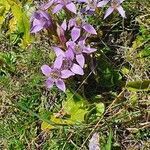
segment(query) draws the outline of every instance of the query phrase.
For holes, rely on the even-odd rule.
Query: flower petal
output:
[[[87,32],[93,34],[97,34],[96,31],[93,26],[89,24],[85,24],[84,26],[83,24],[83,29]]]
[[[81,54],[77,55],[76,54],[76,59],[79,65],[83,68],[85,63],[85,59],[83,55]]]
[[[60,55],[65,56],[64,52],[63,51],[63,50],[58,47],[51,47],[53,48],[55,53],[57,57]]]
[[[52,12],[54,13],[52,14],[56,13],[62,9],[63,5],[61,4],[59,4],[55,6]]]
[[[65,84],[63,80],[60,79],[56,81],[56,86],[61,90],[64,92],[65,92],[66,88]]]
[[[71,2],[72,3],[67,4],[66,7],[67,9],[76,14],[76,8],[75,4]]]
[[[51,72],[51,68],[47,65],[42,65],[44,66],[41,66],[42,73],[46,76],[49,77],[49,76]]]
[[[72,72],[79,75],[83,75],[84,73],[82,68],[80,68],[82,67],[76,64],[73,64],[72,68],[71,69]]]
[[[50,19],[50,16],[47,12],[43,11],[39,11],[40,15],[48,20]],[[42,22],[42,21],[41,20],[41,22]]]
[[[83,51],[85,53],[89,54],[96,51],[97,49],[96,48],[92,48],[89,46],[88,46],[84,48]]]
[[[116,9],[117,9],[120,14],[123,18],[126,18],[125,12],[122,6],[119,5]]]
[[[40,17],[39,19],[33,18],[35,19],[31,19],[33,20],[31,30],[30,32],[33,33],[35,33],[43,29],[44,27],[44,21],[43,23],[41,19],[40,21]]]
[[[68,25],[68,29],[69,29],[74,26],[76,26],[76,20],[74,19],[70,19]]]
[[[65,52],[65,56],[69,59],[73,60],[74,58],[74,54],[72,48],[69,47],[67,51]]]
[[[85,40],[83,39],[84,40],[79,40],[78,45],[82,46],[82,49],[85,45]]]
[[[30,31],[32,33],[36,33],[44,28],[42,27],[44,26],[39,25],[35,25],[37,26],[32,27]]]
[[[54,81],[50,78],[49,77],[46,81],[46,86],[47,88],[51,88],[54,84]]]
[[[62,71],[61,72],[61,78],[65,79],[70,77],[71,76],[76,75],[74,73],[69,70],[64,70]]]
[[[71,37],[73,41],[76,41],[80,36],[80,28],[74,27],[71,31]]]
[[[102,0],[104,1],[100,1],[97,5],[97,7],[103,7],[111,0]]]
[[[84,3],[88,0],[78,0],[76,1],[80,3]]]
[[[100,150],[99,138],[99,134],[98,133],[94,133],[92,136],[92,137],[89,141],[89,150]]]
[[[70,48],[68,47],[74,48],[76,44],[74,41],[67,41],[66,44],[67,47]]]
[[[109,7],[106,11],[104,18],[105,20],[114,10],[114,8],[113,7]]]
[[[62,65],[63,60],[63,56],[61,55],[59,55],[54,62],[54,68],[60,69]]]
[[[61,25],[61,28],[66,31],[67,27],[66,18]]]
[[[44,26],[44,22],[40,19],[42,18],[36,19],[37,18],[33,19],[33,21],[32,25],[35,26]]]
[[[50,6],[51,8],[51,6],[54,2],[54,0],[50,0],[50,1],[46,3],[41,5],[40,8],[42,10],[47,10]]]

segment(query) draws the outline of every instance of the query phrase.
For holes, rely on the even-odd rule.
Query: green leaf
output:
[[[112,135],[113,137],[112,130],[110,130],[109,136],[107,142],[106,147],[105,145],[105,150],[111,150],[112,140]]]
[[[97,111],[96,115],[100,117],[101,115],[102,117],[103,112],[104,114],[105,108],[105,107],[103,103],[98,103],[100,104],[96,104],[96,111]]]
[[[128,74],[130,70],[126,67],[122,67],[121,71],[124,75]]]
[[[20,1],[18,0],[0,0],[0,29],[3,24],[4,24],[4,26],[7,26],[7,24],[5,25],[4,22],[9,11],[13,12],[12,13],[12,17],[9,21],[9,28],[7,32],[7,34],[11,34],[16,32],[20,34],[18,35],[21,35],[21,44],[20,44],[23,48],[27,46],[31,41],[32,40],[30,34],[30,26],[29,17],[27,15],[27,10],[24,10],[24,9]]]
[[[46,122],[42,122],[41,127],[42,130],[45,131],[50,130],[56,128],[54,126]]]
[[[150,57],[150,47],[148,48],[147,48],[139,52],[137,57],[143,58],[146,57]]]
[[[146,91],[150,90],[150,80],[145,80],[143,81],[137,81],[129,82],[126,84],[126,88],[131,91]]]
[[[45,131],[46,130],[50,130],[56,128],[57,125],[72,125],[76,123],[80,123],[84,121],[84,117],[87,112],[87,109],[85,107],[86,102],[80,95],[76,94],[75,94],[71,91],[68,90],[66,94],[67,96],[67,97],[66,101],[63,102],[63,113],[69,115],[68,119],[67,117],[63,118],[65,116],[61,117],[56,117],[56,115],[55,114],[50,116],[49,114],[50,120],[52,123],[53,121],[53,125],[50,123],[48,123],[44,121],[42,122],[41,129]],[[56,126],[54,125],[55,123],[56,125]]]
[[[15,2],[11,2],[12,6],[11,5],[11,10],[15,19],[17,22],[17,27],[19,32],[22,33],[23,33],[22,44],[20,44],[24,47],[27,46],[30,42],[31,41],[30,32],[30,25],[28,16],[27,16],[25,11],[23,11],[23,9],[20,4],[19,4]]]
[[[98,66],[97,69],[97,75],[96,80],[99,84],[101,87],[109,89],[114,87],[118,85],[120,82],[122,78],[122,77],[119,71],[113,68],[113,66],[108,62],[104,56],[99,56],[97,59]]]
[[[84,121],[84,117],[87,112],[86,104],[86,100],[78,94],[75,94],[71,91],[67,91],[67,97],[66,101],[63,102],[63,107],[65,112],[70,115],[70,120],[74,121],[75,122],[82,122]]]
[[[6,1],[8,0],[0,0],[0,29],[2,25],[5,20],[5,17],[8,12],[10,9],[10,4]]]

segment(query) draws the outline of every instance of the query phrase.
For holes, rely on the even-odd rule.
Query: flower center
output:
[[[96,3],[97,2],[88,0],[88,5],[93,9],[97,8],[96,7]]]
[[[82,49],[80,45],[76,45],[75,48],[75,53],[78,54],[82,53]]]
[[[77,27],[80,27],[82,22],[81,18],[79,17],[77,18],[76,19],[76,23]]]
[[[112,0],[111,2],[111,6],[114,8],[116,8],[120,5],[119,4],[118,0]]]
[[[56,79],[60,78],[61,73],[60,72],[58,69],[56,69],[52,70],[52,72],[50,73],[50,77],[54,79]]]
[[[71,59],[64,58],[63,62],[62,67],[63,70],[70,69],[71,68],[73,64]]]

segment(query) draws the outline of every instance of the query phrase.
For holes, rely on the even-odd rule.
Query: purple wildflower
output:
[[[40,8],[42,10],[46,10],[54,4],[56,0],[49,0],[49,1],[41,5]]]
[[[87,3],[87,5],[85,9],[87,11],[89,11],[94,12],[98,6],[98,0],[84,0],[85,3]],[[82,0],[81,2],[83,2]]]
[[[57,87],[61,90],[65,92],[66,88],[65,84],[63,80],[64,79],[69,78],[69,77],[74,75],[74,73],[69,70],[65,69],[66,70],[62,70],[62,56],[58,56],[60,57],[57,57],[55,61],[53,66],[51,67],[50,67],[47,65],[43,65],[41,68],[43,74],[47,77],[46,84],[47,88],[52,88],[52,87],[55,83]]]
[[[75,74],[82,75],[84,74],[83,69],[77,64],[73,62],[74,58],[74,54],[72,50],[69,48],[68,49],[66,52],[62,51],[59,47],[53,47],[53,48],[55,52],[57,57],[62,56],[63,56],[61,61],[62,61],[62,67],[60,67],[64,70],[69,70]]]
[[[40,10],[39,10],[35,12],[34,13],[31,18],[31,33],[35,33],[45,28],[46,28],[52,27],[52,20],[50,16],[47,12]]]
[[[59,0],[55,1],[55,6],[53,10],[53,13],[57,13],[58,12],[63,8],[65,8],[72,12],[76,14],[76,10],[77,11],[75,4],[71,1],[73,0]]]
[[[104,0],[98,3],[98,7],[103,7],[104,6],[109,2],[111,2],[111,6],[107,9],[105,14],[104,19],[108,17],[114,10],[117,10],[122,17],[125,18],[126,18],[125,12],[122,6],[121,7],[121,3],[125,0]]]
[[[75,58],[79,65],[83,68],[85,63],[85,59],[83,53],[89,54],[96,51],[96,49],[95,48],[91,48],[88,44],[88,46],[85,46],[85,41],[83,40],[81,41],[80,41],[76,44],[75,42],[71,41],[67,42],[67,46],[71,48],[75,55]]]
[[[98,133],[94,133],[92,136],[92,137],[89,141],[89,150],[100,150],[99,138],[99,134]]]
[[[83,29],[88,33],[93,34],[97,34],[96,31],[93,26],[87,23],[83,22],[81,18],[72,18],[74,19],[70,19],[68,25],[68,29],[72,28],[71,33],[71,37],[73,41],[75,41],[80,37],[81,33],[81,29]]]
[[[103,7],[111,0],[104,0],[100,1],[97,5],[99,7]]]

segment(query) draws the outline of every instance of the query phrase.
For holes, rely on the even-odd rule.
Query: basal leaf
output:
[[[67,97],[66,101],[63,102],[63,107],[65,112],[71,116],[71,120],[76,122],[80,122],[84,121],[84,116],[87,112],[86,105],[86,100],[81,97],[80,95],[76,94],[75,94],[71,91],[67,91]]]
[[[53,116],[52,115],[50,120],[54,123],[60,125],[70,125],[74,123],[68,119],[64,119]]]

